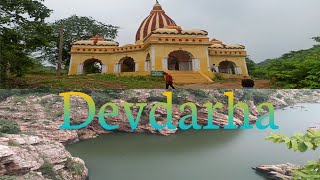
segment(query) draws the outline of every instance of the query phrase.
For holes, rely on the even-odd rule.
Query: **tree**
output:
[[[69,53],[71,51],[72,43],[78,40],[85,40],[97,35],[101,36],[107,39],[113,39],[117,37],[119,27],[114,26],[102,23],[90,17],[82,17],[74,15],[68,18],[59,20],[51,24],[53,31],[51,40],[52,46],[43,49],[43,56],[41,56],[42,59],[56,66],[58,58],[59,36],[59,32],[62,26],[64,27],[64,43],[62,56],[64,68],[69,66],[70,58],[71,57]]]
[[[293,151],[306,152],[308,149],[317,150],[320,145],[320,130],[308,130],[307,134],[296,133],[294,136],[290,137],[279,134],[271,134],[265,139],[267,140],[271,140],[275,143],[284,143],[287,145],[288,149],[292,149]],[[294,179],[301,180],[313,180],[320,179],[320,159],[317,161],[309,161],[307,165],[302,169],[297,170],[293,171],[294,177]]]
[[[312,39],[319,43],[320,43],[320,36],[316,36],[318,37],[313,37]]]
[[[49,17],[51,11],[41,3],[44,0],[1,0],[0,3],[0,58],[0,73],[1,87],[5,84],[9,76],[9,75],[22,76],[26,70],[28,68],[33,65],[33,60],[31,57],[31,53],[38,50],[42,47],[48,45],[47,35],[51,33],[51,28],[44,22],[45,18]]]
[[[249,75],[250,75],[254,72],[256,64],[255,63],[255,62],[248,57],[246,57],[246,60],[245,58],[247,66]]]

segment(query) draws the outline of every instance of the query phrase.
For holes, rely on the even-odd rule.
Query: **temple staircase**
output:
[[[208,83],[213,82],[210,78],[203,74],[204,73],[193,71],[167,71],[173,78],[174,83],[182,83],[180,84],[189,83]]]

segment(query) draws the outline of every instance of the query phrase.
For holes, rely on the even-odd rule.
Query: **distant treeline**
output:
[[[320,89],[320,45],[318,44],[309,49],[297,51],[293,51],[285,54],[278,58],[266,60],[260,63],[256,64],[251,60],[247,57],[247,63],[250,75],[257,79],[270,79],[275,87],[279,88],[302,89],[300,88],[313,89]],[[320,41],[320,37],[315,37],[314,40],[319,43]]]

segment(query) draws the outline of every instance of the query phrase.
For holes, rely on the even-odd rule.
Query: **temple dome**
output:
[[[175,22],[168,16],[167,16],[165,12],[162,8],[158,1],[157,2],[154,6],[153,9],[150,14],[141,24],[137,32],[136,36],[136,40],[137,42],[142,41],[153,31],[157,29],[166,27],[167,26],[177,26]]]

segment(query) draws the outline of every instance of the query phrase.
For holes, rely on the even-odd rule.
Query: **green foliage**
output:
[[[292,137],[288,137],[280,134],[270,134],[269,137],[265,140],[271,140],[275,143],[286,143],[288,148],[291,149],[293,149],[295,151],[305,152],[309,149],[311,149],[316,150],[320,145],[320,130],[310,130],[305,134],[297,133],[293,136]]]
[[[259,104],[264,103],[268,101],[272,92],[271,90],[251,90],[247,89],[249,90],[244,90],[243,93],[242,98],[241,96],[240,101],[244,101],[253,100],[253,101],[255,104]]]
[[[317,161],[309,161],[307,165],[302,169],[296,170],[294,172],[294,180],[316,180],[320,179],[320,159]]]
[[[1,133],[12,134],[17,134],[21,132],[21,130],[19,126],[15,121],[0,119],[0,131]]]
[[[320,145],[320,130],[308,130],[306,134],[296,133],[294,136],[290,137],[279,134],[270,134],[266,139],[266,140],[270,140],[274,142],[275,143],[284,143],[287,145],[288,149],[293,149],[291,150],[302,152],[306,152],[308,149],[317,150]],[[309,161],[307,165],[305,165],[303,169],[296,170],[292,173],[294,173],[294,179],[297,180],[316,180],[320,178],[320,160],[316,161]]]
[[[166,102],[167,101],[166,97],[162,96],[151,96],[146,100],[149,102]]]
[[[254,77],[259,78],[266,78],[272,80],[273,84],[277,87],[287,88],[294,89],[304,88],[311,89],[315,89],[320,88],[320,45],[316,45],[311,48],[306,50],[294,51],[287,53],[283,55],[279,58],[273,59],[269,59],[257,65],[253,73],[252,73]],[[320,37],[315,37],[314,39],[319,42]]]
[[[65,162],[65,167],[71,171],[72,173],[77,175],[81,175],[84,169],[84,166],[81,164],[72,160],[71,158],[67,158],[67,160]]]
[[[220,74],[215,74],[214,78],[212,80],[215,82],[221,82],[227,80]]]
[[[13,176],[2,176],[1,175],[0,180],[16,180],[17,178]]]
[[[34,61],[31,57],[31,53],[38,50],[41,47],[48,45],[47,37],[51,32],[51,28],[43,21],[49,16],[51,11],[42,4],[43,0],[14,0],[16,1],[8,0],[1,0],[0,3],[1,14],[0,19],[0,55],[1,59],[0,64],[0,75],[1,87],[6,87],[6,82],[8,82],[10,75],[13,75],[19,77],[23,75],[27,69],[31,67]]]
[[[85,66],[84,73],[85,74],[90,74],[101,73],[101,69],[100,68],[97,64],[92,64],[94,65],[90,65],[86,67]]]
[[[66,75],[62,76],[50,75],[30,75],[20,78],[19,82],[15,81],[11,84],[10,88],[25,89],[30,89],[27,91],[35,91],[32,93],[37,93],[37,91],[44,91],[44,93],[48,93],[50,91],[63,92],[67,89],[100,89],[98,90],[105,89],[160,89],[165,88],[165,85],[163,77],[143,76],[129,77],[131,76],[118,76],[110,74],[94,74],[92,75],[84,75],[70,76]],[[1,98],[2,94],[0,94],[0,102]],[[34,94],[28,93],[32,95]]]
[[[210,95],[204,91],[203,90],[193,89],[189,89],[185,91],[189,92],[194,98],[199,99],[205,99],[210,98]]]
[[[105,24],[94,19],[90,17],[84,17],[73,15],[72,16],[64,19],[59,20],[51,24],[51,28],[53,29],[53,33],[51,35],[51,42],[52,46],[43,49],[43,56],[40,58],[49,62],[54,65],[58,64],[57,63],[58,55],[58,50],[60,38],[59,34],[62,26],[64,29],[64,41],[63,54],[62,52],[63,58],[63,64],[65,67],[69,67],[70,57],[71,57],[69,53],[71,51],[71,47],[73,42],[79,40],[86,40],[94,36],[98,35],[108,39],[113,39],[117,37],[119,27],[114,26]]]
[[[55,180],[56,180],[60,179],[58,175],[54,170],[54,168],[53,164],[52,164],[48,162],[44,162],[44,164],[42,164],[42,165],[39,169],[39,171],[45,176],[43,177],[49,178]]]
[[[319,43],[320,43],[320,36],[316,36],[318,37],[313,37],[312,39]]]
[[[246,57],[245,61],[246,59],[246,61],[248,72],[250,76],[255,70],[256,68],[256,63],[248,57]]]
[[[39,62],[35,62],[35,63],[32,68],[33,69],[30,69],[25,73],[34,75],[51,76],[56,76],[57,72],[57,71],[55,67],[50,67],[50,66],[48,67],[44,66]],[[65,75],[67,75],[68,74],[68,70],[64,69],[60,72]]]

